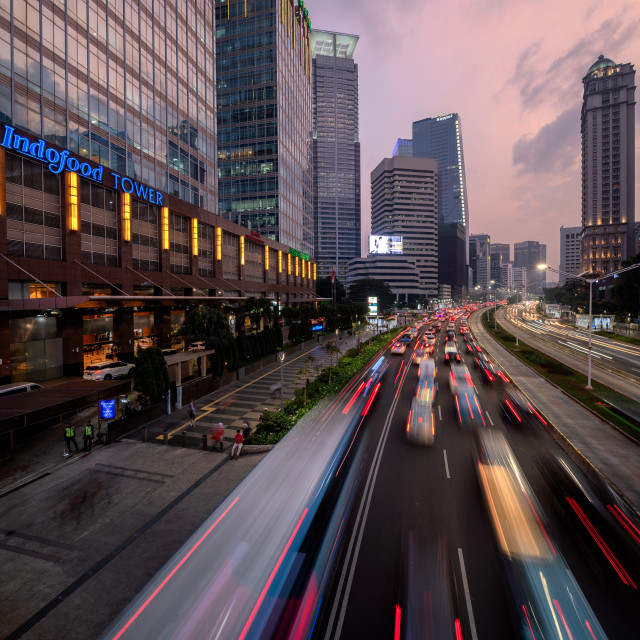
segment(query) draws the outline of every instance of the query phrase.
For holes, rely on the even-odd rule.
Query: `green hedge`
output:
[[[337,394],[351,381],[354,376],[370,363],[373,357],[391,341],[398,334],[401,329],[395,329],[361,346],[360,351],[354,348],[349,350],[345,356],[341,358],[331,372],[331,383],[328,369],[323,370],[307,387],[307,404],[304,403],[304,388],[297,389],[293,398],[285,403],[283,412],[265,410],[261,416],[255,431],[249,439],[249,444],[275,444],[309,411],[319,402],[326,397]]]

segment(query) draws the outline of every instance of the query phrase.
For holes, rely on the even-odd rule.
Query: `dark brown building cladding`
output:
[[[189,306],[200,304],[220,305],[231,298],[267,296],[284,305],[315,300],[315,265],[304,257],[292,255],[289,248],[178,198],[153,190],[103,166],[100,183],[68,169],[57,174],[49,170],[49,162],[23,154],[25,137],[31,145],[39,139],[16,130],[22,141],[18,148],[0,150],[0,382],[46,379],[63,375],[80,375],[85,365],[100,358],[132,359],[136,346],[179,347],[177,331]],[[85,174],[101,167],[85,158],[70,155],[72,168],[81,162]],[[64,150],[43,142],[54,156]],[[3,128],[0,141],[8,139]]]

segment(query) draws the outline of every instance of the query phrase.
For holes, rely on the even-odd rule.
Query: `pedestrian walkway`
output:
[[[307,377],[311,382],[320,371],[336,361],[336,355],[331,355],[325,347],[327,343],[336,341],[335,336],[324,336],[324,341],[314,340],[303,343],[299,352],[290,352],[285,358],[282,370],[283,387],[281,392],[280,382],[281,378],[280,364],[274,363],[195,401],[197,415],[194,429],[189,429],[188,405],[154,421],[126,436],[128,440],[145,441],[154,446],[164,444],[164,434],[166,429],[168,445],[181,447],[184,441],[186,447],[202,449],[203,434],[209,451],[213,449],[213,441],[207,437],[211,428],[222,422],[225,430],[223,449],[225,453],[231,448],[236,431],[246,419],[253,430],[263,411],[279,409],[281,404],[293,397],[295,389],[304,386]],[[18,487],[46,476],[88,454],[81,451],[65,458],[64,427],[60,425],[49,429],[30,441],[5,454],[0,461],[0,496]],[[370,332],[363,332],[357,336],[344,333],[337,340],[341,354],[372,336]],[[97,425],[97,409],[92,407],[78,414],[73,421],[78,430],[89,418]],[[94,441],[93,451],[103,446]],[[299,372],[305,369],[306,360],[307,374]]]
[[[512,379],[542,411],[559,434],[582,458],[626,499],[636,511],[640,513],[640,448],[631,440],[570,398],[499,344],[483,327],[480,312],[470,317],[470,326],[478,342],[509,374]]]

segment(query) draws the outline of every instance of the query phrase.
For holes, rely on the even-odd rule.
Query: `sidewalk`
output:
[[[470,326],[479,344],[488,351],[498,364],[506,370],[517,385],[545,415],[559,435],[569,446],[562,447],[571,449],[598,473],[640,513],[640,450],[636,444],[593,414],[581,405],[573,401],[563,392],[540,376],[491,337],[482,325],[481,314],[473,314],[470,320]]]
[[[225,455],[230,450],[237,429],[246,420],[253,430],[264,409],[279,409],[281,402],[280,380],[281,376],[280,365],[274,362],[275,363],[195,401],[197,413],[195,428],[189,429],[188,406],[189,400],[185,400],[185,406],[151,422],[126,436],[127,440],[144,441],[146,432],[148,446],[164,446],[163,433],[167,430],[167,444],[176,447],[183,446],[183,431],[186,431],[185,444],[188,448],[202,450],[203,435],[207,436],[211,428],[222,422],[225,430],[225,436],[223,444]],[[48,475],[88,454],[82,452],[82,436],[80,429],[76,429],[76,439],[81,451],[64,458],[65,446],[62,425],[49,429],[30,441],[5,454],[0,461],[0,497],[18,488]],[[331,357],[322,346],[336,338],[327,336],[324,342],[313,340],[303,344],[300,353],[285,359],[282,374],[284,384],[282,395],[284,402],[293,397],[294,390],[305,385],[305,378],[299,371],[304,368],[304,361],[313,356],[314,362],[307,362],[307,379],[314,380],[318,373],[314,367],[324,368],[329,366]],[[78,414],[72,422],[79,427],[89,419],[97,426],[97,408],[90,408]],[[339,339],[339,346],[342,353],[355,346],[358,340],[357,336],[344,333]],[[363,343],[372,335],[367,331],[360,334],[358,342]],[[98,445],[94,439],[93,450],[110,445]],[[213,441],[208,439],[208,449],[212,451]]]

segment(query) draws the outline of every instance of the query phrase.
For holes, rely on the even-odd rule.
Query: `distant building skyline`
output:
[[[546,283],[546,270],[537,269],[538,265],[546,263],[546,245],[536,241],[514,242],[513,261],[515,268],[526,268],[527,272],[527,287],[532,287],[527,289],[527,293],[541,293]],[[514,281],[516,276],[514,273]]]
[[[359,36],[312,29],[310,42],[313,74],[313,194],[315,253],[319,278],[330,276],[334,270],[341,282],[345,281],[348,261],[361,256],[361,183],[359,127],[358,68],[353,56]]]
[[[634,230],[635,208],[635,71],[631,63],[617,64],[601,54],[583,78],[583,101],[581,113],[582,165],[582,216],[581,271],[602,274],[618,270],[625,259],[635,253],[636,244]]]
[[[575,275],[581,274],[581,227],[560,227],[560,264],[559,271]],[[568,278],[562,272],[558,276],[558,284],[563,287]]]
[[[469,245],[470,263],[473,279],[473,287],[479,286],[480,287],[488,288],[490,284],[490,262],[491,242],[489,234],[471,234],[469,238]]]

